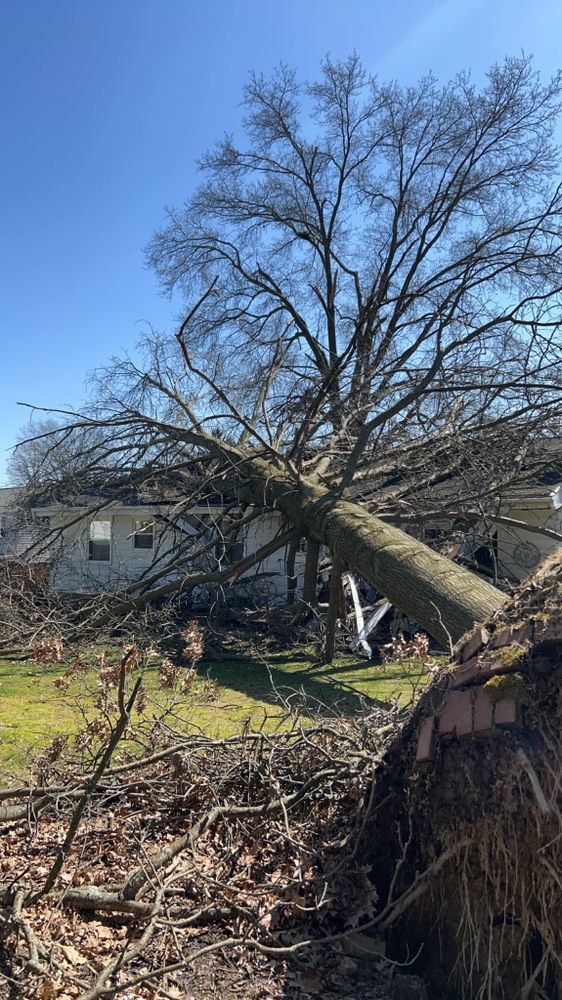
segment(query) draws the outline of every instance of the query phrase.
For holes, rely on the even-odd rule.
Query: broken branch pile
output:
[[[325,719],[306,729],[287,718],[273,734],[262,731],[222,740],[209,739],[185,726],[181,733],[171,729],[172,712],[162,721],[134,711],[140,697],[138,680],[127,699],[125,689],[137,651],[131,647],[118,667],[101,671],[106,687],[113,684],[116,703],[109,733],[90,722],[74,743],[57,741],[39,758],[35,785],[0,791],[2,850],[0,889],[4,967],[19,997],[68,998],[183,996],[196,989],[197,959],[230,954],[227,967],[251,978],[261,966],[269,976],[275,967],[280,996],[289,996],[290,972],[306,985],[312,952],[329,948],[331,973],[336,977],[355,963],[344,951],[343,942],[376,913],[377,895],[358,853],[369,814],[373,769],[398,723],[397,714],[376,712],[360,720]],[[183,685],[186,672],[177,669],[170,681],[169,665],[165,683]],[[208,981],[199,995],[209,996]],[[104,696],[107,724],[109,704]],[[120,741],[127,727],[127,743]]]
[[[151,719],[135,708],[133,653],[126,651],[119,669],[100,671],[116,693],[101,700],[106,728],[92,725],[74,747],[54,747],[43,756],[34,785],[0,792],[3,847],[0,891],[5,972],[19,997],[55,998],[210,996],[210,969],[225,992],[225,976],[234,975],[244,996],[298,996],[298,987],[329,997],[348,996],[351,980],[356,997],[426,996],[421,981],[403,974],[404,964],[431,983],[432,997],[471,1000],[517,996],[533,1000],[556,997],[562,988],[562,783],[561,716],[562,564],[552,559],[506,606],[457,644],[452,665],[439,673],[407,721],[396,712],[376,712],[359,719],[321,719],[307,730],[287,716],[274,731],[248,731],[235,738],[214,741],[187,727],[172,726],[173,713]],[[183,685],[190,674],[169,665],[164,672],[167,686]],[[366,954],[371,962],[367,985],[357,986]],[[137,706],[144,699],[136,685]]]

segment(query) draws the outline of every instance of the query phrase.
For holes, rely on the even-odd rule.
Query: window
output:
[[[476,564],[476,570],[490,575],[494,575],[496,571],[498,556],[498,539],[497,532],[493,532],[490,536],[482,541],[482,543],[473,550],[473,558]]]
[[[235,542],[229,543],[222,540],[216,543],[215,550],[215,555],[218,562],[228,565],[232,565],[244,558],[244,542]]]
[[[151,521],[134,521],[133,546],[136,549],[147,549],[152,550],[154,546],[154,523]]]
[[[89,561],[109,562],[111,551],[111,520],[95,520],[90,523],[89,534]]]

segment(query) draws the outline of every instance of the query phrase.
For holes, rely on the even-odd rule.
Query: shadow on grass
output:
[[[354,661],[347,666],[322,668],[322,673],[311,674],[310,666],[297,662],[288,654],[276,654],[268,663],[249,657],[243,661],[202,662],[197,669],[200,674],[212,678],[223,689],[240,692],[249,698],[278,707],[284,700],[294,707],[302,703],[302,711],[311,711],[315,714],[329,714],[335,711],[348,715],[356,715],[369,708],[388,708],[390,703],[388,698],[381,699],[358,691],[353,684],[332,676],[337,672],[350,674],[358,667]]]
[[[349,650],[346,655],[350,658],[348,662],[327,666],[320,661],[316,655],[303,653],[299,655],[299,660],[303,661],[303,670],[313,675],[328,670],[330,675],[341,673],[349,673],[352,669],[353,673],[380,671],[380,676],[384,676],[384,672],[388,664],[379,657],[369,659],[365,656],[359,656]],[[294,653],[289,652],[275,653],[275,662],[291,664],[295,662]]]

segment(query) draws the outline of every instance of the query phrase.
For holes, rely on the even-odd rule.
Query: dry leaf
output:
[[[77,965],[84,964],[85,960],[73,945],[60,945],[61,950],[65,958],[72,966]]]
[[[54,980],[46,976],[42,983],[38,994],[39,1000],[53,1000],[57,997],[59,984]]]
[[[100,923],[95,925],[92,922],[92,929],[96,935],[100,939],[113,940],[115,936],[115,929],[106,926]]]

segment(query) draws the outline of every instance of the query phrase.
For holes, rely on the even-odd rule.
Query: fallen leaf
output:
[[[75,947],[71,945],[60,945],[61,951],[68,962],[73,966],[83,964],[85,960]]]

